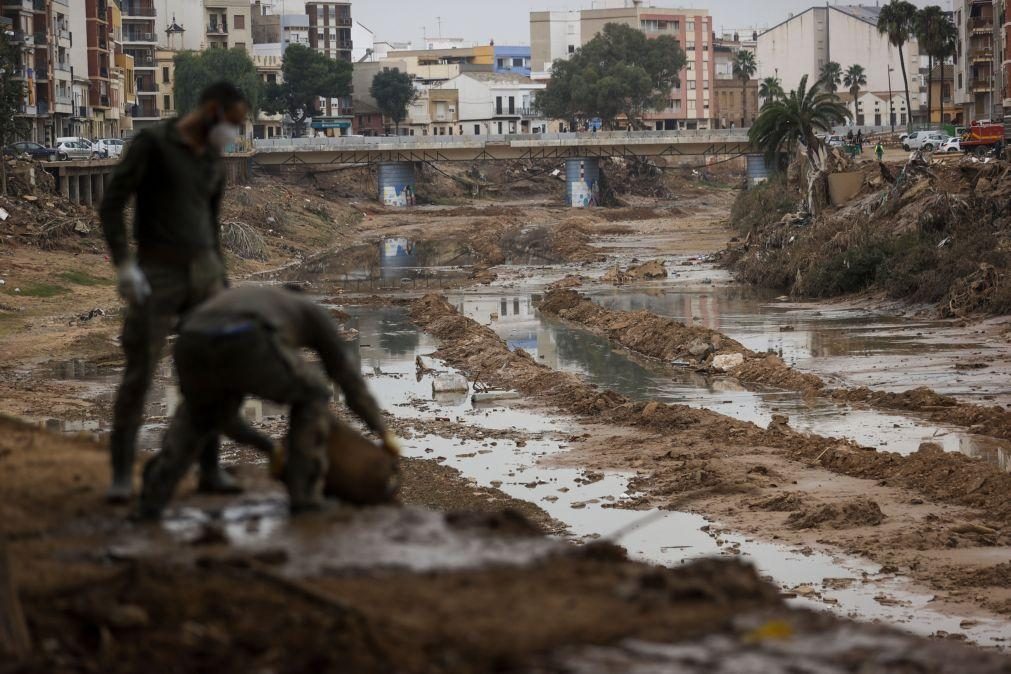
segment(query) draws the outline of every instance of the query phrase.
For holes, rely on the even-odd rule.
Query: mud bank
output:
[[[905,661],[930,663],[935,672],[1007,672],[1008,658],[945,642],[930,642],[876,627],[862,627],[823,615],[786,608],[777,589],[759,578],[751,567],[734,560],[708,560],[670,569],[630,562],[620,548],[604,542],[579,547],[544,538],[520,515],[494,512],[445,515],[416,508],[337,509],[298,521],[289,521],[275,487],[252,479],[250,492],[238,500],[186,496],[162,527],[140,527],[126,522],[123,510],[102,504],[97,476],[105,471],[105,451],[94,443],[3,420],[0,441],[0,468],[18,479],[0,484],[4,541],[31,638],[31,650],[22,658],[5,657],[0,665],[3,673],[101,672],[114,674],[149,670],[153,661],[161,671],[404,672],[573,671],[574,664],[597,660],[609,650],[626,658],[647,656],[631,644],[654,644],[658,650],[691,643],[722,644],[712,661],[757,657],[770,664],[831,664],[873,649]],[[830,652],[817,645],[835,643]]]
[[[724,372],[745,384],[759,384],[821,397],[844,403],[859,403],[884,410],[920,413],[932,422],[967,427],[975,433],[1011,440],[1011,413],[1003,408],[962,402],[951,396],[945,396],[923,387],[903,392],[876,391],[866,387],[848,388],[832,388],[821,376],[796,370],[774,355],[756,353],[719,332],[691,326],[645,311],[628,312],[605,309],[574,290],[555,290],[548,293],[538,306],[538,311],[573,323],[606,337],[613,343],[645,356],[669,363],[678,361],[708,372]],[[726,361],[730,367],[720,367],[719,356],[734,356],[738,354],[744,359]]]
[[[599,433],[573,438],[574,446],[564,464],[595,470],[635,471],[630,486],[639,496],[623,505],[682,509],[689,507],[724,518],[745,530],[801,544],[834,541],[843,549],[892,566],[935,587],[959,567],[976,569],[1011,547],[1011,476],[985,463],[927,444],[908,457],[857,446],[853,442],[797,433],[790,428],[785,418],[776,418],[767,430],[707,410],[644,401],[636,403],[614,392],[593,387],[577,376],[546,368],[520,349],[512,351],[494,332],[462,316],[439,296],[428,296],[412,303],[412,319],[441,341],[438,356],[480,381],[498,388],[513,388],[536,401],[579,416],[580,422],[599,426]],[[752,502],[783,494],[792,484],[801,487],[804,514],[800,515],[815,537],[795,536],[785,513],[779,518],[749,507]],[[873,493],[874,507],[857,506],[857,511],[881,508],[884,525],[865,518],[841,534],[827,513],[853,511],[848,504]],[[1011,612],[1011,588],[999,589],[979,603],[999,612]],[[954,594],[963,599],[984,588],[966,580]],[[925,550],[948,551],[961,550],[962,559],[924,555]]]

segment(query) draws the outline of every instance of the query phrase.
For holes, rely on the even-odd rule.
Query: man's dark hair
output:
[[[200,105],[210,102],[218,103],[226,109],[238,104],[243,104],[249,108],[249,101],[241,91],[234,85],[226,81],[220,81],[210,85],[203,91],[199,100]]]

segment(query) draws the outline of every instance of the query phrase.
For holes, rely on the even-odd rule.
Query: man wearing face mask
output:
[[[110,445],[113,481],[106,497],[113,502],[123,502],[131,497],[136,440],[142,423],[146,395],[166,341],[182,316],[227,285],[220,240],[219,210],[225,182],[220,153],[236,139],[249,111],[248,101],[236,87],[223,81],[205,89],[194,111],[138,133],[115,171],[100,208],[103,230],[117,274],[119,294],[128,304],[121,338],[127,365],[115,400]],[[207,493],[233,493],[239,490],[234,480],[219,467],[217,439],[200,450],[200,488]],[[124,210],[131,197],[135,197],[133,230],[136,252],[130,250]]]

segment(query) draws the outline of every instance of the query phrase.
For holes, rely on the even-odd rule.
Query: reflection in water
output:
[[[767,427],[775,413],[788,415],[793,429],[829,437],[846,437],[866,446],[907,454],[914,452],[923,442],[933,442],[952,452],[960,452],[983,459],[1007,470],[1011,442],[966,433],[960,429],[939,427],[911,416],[843,406],[828,400],[807,398],[800,393],[758,388],[749,390],[730,378],[705,376],[687,368],[672,367],[612,348],[607,339],[565,324],[541,318],[535,311],[536,295],[451,295],[450,300],[462,313],[491,326],[513,349],[522,348],[548,367],[580,374],[593,384],[616,391],[634,400],[656,400],[708,409],[745,421]],[[503,306],[511,309],[515,306],[517,310],[501,313]],[[635,310],[636,306],[630,302],[626,309]]]

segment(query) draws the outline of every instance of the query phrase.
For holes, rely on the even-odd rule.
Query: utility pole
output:
[[[895,119],[893,111],[893,96],[891,78],[891,73],[895,70],[890,64],[887,71],[888,75],[889,101],[889,120],[892,132],[893,134],[895,131]]]

